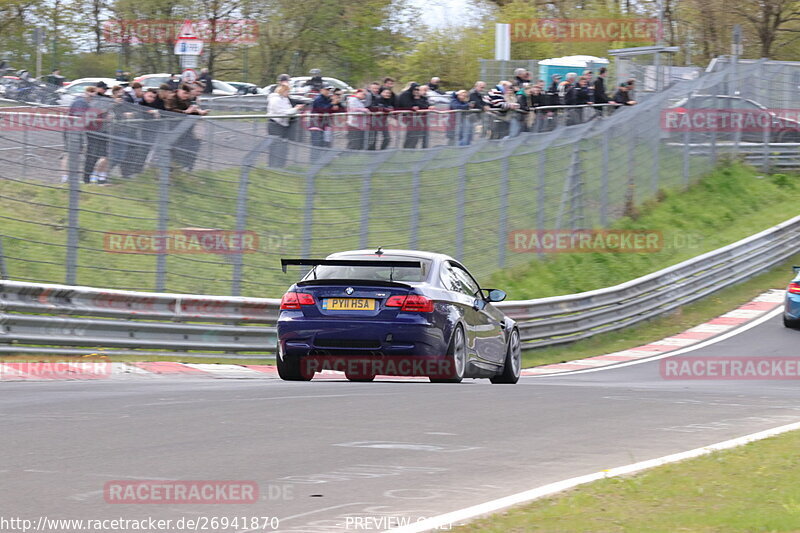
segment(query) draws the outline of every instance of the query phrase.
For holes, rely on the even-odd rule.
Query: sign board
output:
[[[197,81],[198,77],[197,71],[192,68],[187,68],[182,71],[181,77],[181,81],[188,83],[193,83]]]
[[[198,56],[202,53],[203,47],[203,42],[197,39],[193,39],[179,38],[175,44],[174,53],[177,55],[189,55]]]

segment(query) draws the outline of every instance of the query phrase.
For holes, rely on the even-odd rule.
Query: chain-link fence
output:
[[[765,127],[755,140],[744,133],[671,131],[663,127],[664,111],[688,108],[692,99],[722,95],[744,103],[730,90],[735,86],[753,102],[785,102],[776,93],[796,94],[796,87],[777,80],[791,79],[796,65],[764,61],[723,67],[696,80],[679,83],[643,103],[601,115],[596,108],[580,108],[580,118],[572,120],[573,110],[551,112],[556,124],[539,129],[495,123],[496,115],[456,112],[434,129],[429,122],[373,129],[345,119],[341,131],[309,130],[311,117],[288,120],[288,136],[268,135],[268,118],[250,115],[227,118],[158,114],[138,106],[114,108],[106,121],[52,115],[52,110],[0,110],[0,274],[9,279],[189,293],[279,296],[294,279],[280,272],[280,256],[318,257],[344,249],[406,248],[439,251],[458,257],[481,277],[537,259],[510,245],[509,237],[515,230],[605,227],[633,207],[655,197],[658,189],[685,187],[713,169],[723,154],[745,152],[759,156],[759,164],[770,165],[776,149],[797,151],[794,138],[777,138],[773,127]],[[383,150],[383,133],[391,137]],[[414,148],[403,148],[412,136]]]

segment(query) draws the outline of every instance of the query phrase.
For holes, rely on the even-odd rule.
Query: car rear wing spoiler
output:
[[[335,259],[281,259],[281,265],[283,273],[287,272],[287,266],[293,265],[302,266],[316,266],[320,265],[331,266],[379,267],[410,268],[422,268],[422,264],[420,261],[406,260],[379,260]]]

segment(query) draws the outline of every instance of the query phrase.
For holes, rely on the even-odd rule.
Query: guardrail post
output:
[[[79,213],[81,177],[80,169],[81,155],[84,142],[83,133],[78,131],[67,131],[65,138],[67,152],[69,196],[68,202],[67,245],[65,265],[65,285],[76,285],[76,278],[79,238]]]
[[[500,202],[499,213],[500,217],[498,227],[498,267],[501,269],[505,267],[506,256],[507,238],[508,204],[509,186],[509,172],[511,153],[506,153],[501,165],[500,188]]]

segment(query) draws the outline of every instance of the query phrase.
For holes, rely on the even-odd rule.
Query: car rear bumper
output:
[[[446,339],[441,329],[428,321],[423,315],[405,321],[400,321],[323,319],[299,317],[287,317],[283,316],[279,319],[277,329],[280,352],[284,357],[292,357],[312,355],[353,356],[390,356],[394,355],[439,356],[446,356],[449,339]]]
[[[793,319],[800,319],[800,295],[787,292],[784,305],[784,314],[786,318]]]

